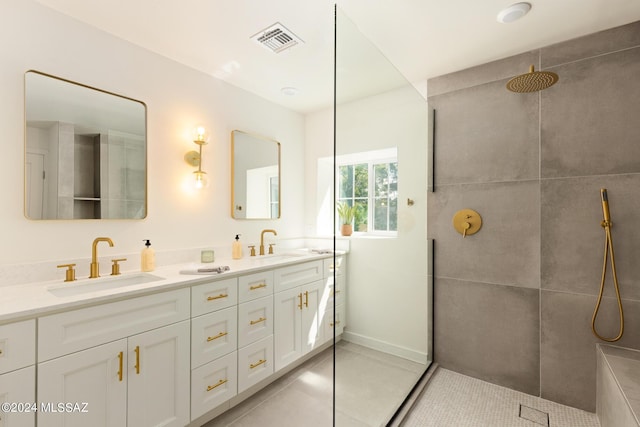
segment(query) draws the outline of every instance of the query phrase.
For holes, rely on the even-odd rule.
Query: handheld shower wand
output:
[[[617,341],[622,337],[624,330],[624,317],[618,282],[611,231],[612,223],[610,219],[610,215],[607,191],[606,189],[601,189],[601,198],[603,213],[603,220],[600,225],[605,229],[605,242],[602,275],[599,293],[592,319],[592,330],[595,336],[604,341],[611,342]],[[619,334],[613,338],[602,337],[596,330],[595,323],[603,296],[607,266],[607,255],[610,255],[612,275],[614,287],[616,294],[619,312],[620,322]]]

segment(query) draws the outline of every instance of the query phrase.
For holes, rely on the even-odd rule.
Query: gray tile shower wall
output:
[[[640,21],[623,26],[429,80],[428,87],[429,103],[436,109],[435,192],[428,195],[428,237],[435,239],[435,360],[443,367],[581,409],[595,412],[596,352],[590,322],[600,283],[604,238],[599,188],[608,188],[612,217],[614,246],[626,318],[625,335],[618,344],[640,349],[640,212],[640,56]],[[557,85],[536,94],[515,94],[507,91],[504,84],[512,76],[526,72],[531,64],[555,71],[561,77]],[[452,228],[451,217],[462,208],[472,208],[484,216],[481,232],[464,239]],[[607,290],[598,324],[604,335],[615,335],[618,327],[616,306],[611,290]],[[607,288],[613,285],[607,276]]]

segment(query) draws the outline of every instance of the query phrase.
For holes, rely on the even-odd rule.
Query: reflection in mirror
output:
[[[30,219],[142,219],[147,215],[146,190],[146,105],[141,102],[35,71],[27,71],[25,75],[25,216]]]
[[[274,219],[280,217],[280,142],[237,130],[233,130],[231,138],[231,196],[231,214],[234,219]]]

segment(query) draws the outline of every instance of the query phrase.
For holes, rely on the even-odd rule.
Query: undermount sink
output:
[[[108,277],[93,279],[86,279],[79,283],[71,284],[63,284],[50,287],[47,291],[58,297],[69,296],[73,296],[102,290],[113,289],[163,280],[165,280],[161,277],[146,273],[137,273],[116,277]]]
[[[282,254],[274,254],[251,257],[248,258],[253,262],[268,263],[274,263],[282,261],[285,261],[289,259],[298,258],[308,256],[308,253],[284,253]]]

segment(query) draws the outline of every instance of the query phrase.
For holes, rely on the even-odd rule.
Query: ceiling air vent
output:
[[[271,51],[277,53],[281,52],[298,44],[304,43],[301,39],[288,29],[279,23],[276,23],[252,36],[251,39]]]

